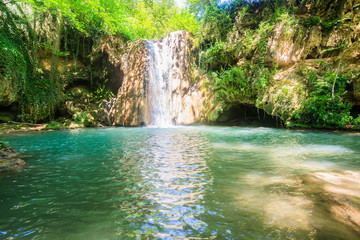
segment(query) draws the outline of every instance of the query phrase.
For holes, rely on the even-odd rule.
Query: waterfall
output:
[[[181,124],[192,124],[200,120],[202,116],[204,98],[201,89],[201,78],[193,78],[191,63],[191,50],[193,46],[191,35],[185,31],[172,32],[167,36],[158,40],[146,41],[140,40],[133,43],[127,52],[122,55],[120,63],[123,79],[115,102],[110,110],[114,125],[131,126],[143,126],[168,127]]]
[[[152,41],[148,41],[145,46],[148,50],[148,67],[149,71],[148,94],[148,100],[150,115],[150,126],[168,127],[172,125],[171,116],[171,94],[170,90],[171,78],[172,52],[168,45],[160,42]]]
[[[148,94],[148,100],[150,115],[150,126],[168,127],[173,125],[172,120],[171,88],[173,71],[174,62],[173,49],[173,39],[171,35],[162,39],[162,41],[147,41],[146,45],[145,45],[148,50],[148,67],[149,71]]]

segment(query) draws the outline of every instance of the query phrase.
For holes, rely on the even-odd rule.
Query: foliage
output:
[[[236,103],[246,99],[253,99],[255,96],[255,89],[253,85],[252,87],[251,79],[247,77],[246,70],[239,67],[234,67],[229,70],[222,71],[218,74],[213,71],[212,76],[215,80],[214,87],[216,91],[216,97],[218,101],[223,101],[229,103]]]
[[[239,66],[235,66],[228,70],[224,70],[217,73],[212,71],[211,77],[215,80],[214,87],[216,91],[216,96],[217,101],[223,102],[227,108],[240,103],[247,102],[262,102],[260,100],[269,84],[275,72],[276,71],[266,68],[260,68],[256,65],[247,65],[242,67]]]
[[[48,129],[57,129],[64,128],[64,127],[61,123],[54,121],[50,122],[52,123],[47,124],[45,128]]]
[[[1,26],[2,30],[0,33],[0,66],[3,69],[1,77],[0,89],[0,97],[12,92],[17,101],[20,103],[21,111],[21,120],[35,122],[46,119],[52,116],[56,107],[59,102],[59,96],[56,85],[48,80],[47,76],[38,68],[36,55],[32,54],[35,50],[35,46],[33,32],[28,23],[25,15],[14,14],[6,5],[0,3],[0,7],[3,13],[1,16]],[[22,12],[21,8],[16,4],[12,7],[18,9],[21,14]]]
[[[176,10],[167,24],[168,25],[167,30],[168,31],[181,30],[185,30],[193,34],[193,35],[198,37],[200,29],[199,23],[198,22],[194,15],[185,10]],[[166,32],[159,34],[159,36],[162,36],[166,34]]]
[[[331,96],[332,86],[335,80],[336,74],[330,71],[325,72],[324,78],[318,77],[315,72],[311,71],[306,75],[309,81],[309,92],[307,97],[303,100],[301,108],[293,111],[291,127],[292,126],[324,128],[336,128],[343,127],[352,122],[352,118],[350,114],[351,104],[346,102],[344,98],[346,91],[346,86],[349,82],[349,78],[340,73],[336,81],[336,94],[334,98]]]
[[[203,34],[205,39],[210,42],[223,41],[226,39],[227,35],[232,28],[232,20],[235,16],[233,15],[228,7],[222,7],[216,4],[214,4],[207,7],[206,8],[203,18]]]
[[[70,115],[72,115],[72,119],[75,123],[80,124],[86,127],[91,127],[95,126],[98,122],[98,114],[102,109],[102,105],[105,100],[110,100],[115,96],[112,92],[103,86],[99,85],[95,90],[91,91],[85,88],[79,88],[77,87],[72,89],[67,92],[67,100],[72,103],[71,111]],[[66,121],[64,124],[66,125]]]
[[[99,85],[97,89],[91,95],[91,102],[94,102],[104,100],[111,100],[114,96],[114,95],[110,90],[103,86]]]
[[[340,23],[340,20],[338,19],[336,19],[332,21],[323,21],[321,22],[321,26],[326,29],[331,29],[335,26]]]
[[[236,60],[234,54],[234,50],[229,47],[226,43],[222,42],[214,42],[216,43],[209,48],[208,48],[205,54],[206,58],[206,69],[212,70],[213,71],[215,70],[226,69],[235,64]]]
[[[304,21],[303,25],[306,27],[318,26],[321,25],[324,29],[329,30],[333,28],[335,26],[341,22],[341,20],[337,19],[337,18],[331,21],[325,21],[320,18],[321,17],[314,16],[310,16]]]
[[[73,119],[76,123],[81,124],[82,124],[86,127],[91,127],[95,125],[94,117],[92,116],[90,112],[84,111],[86,112],[80,112],[73,115]]]
[[[312,16],[311,16],[307,18],[303,24],[306,27],[310,27],[318,25],[322,22],[321,21],[320,17]]]
[[[329,52],[340,50],[344,50],[348,49],[348,47],[349,43],[347,42],[345,42],[345,43],[338,46],[325,49],[321,51],[320,50],[320,54],[323,54]]]
[[[8,142],[0,141],[0,150],[4,148],[6,149],[7,148],[9,143]]]
[[[277,91],[276,92],[268,93],[271,94],[272,101],[271,102],[272,108],[271,112],[273,116],[277,116],[281,118],[284,122],[287,122],[291,116],[291,115],[295,108],[295,104],[293,102],[294,94],[294,90],[300,87],[298,86],[294,87],[289,84],[284,84],[283,86],[279,87]]]
[[[298,19],[293,13],[292,15],[290,9],[289,9],[285,7],[281,7],[277,8],[274,14],[274,16],[272,20],[272,25],[277,23],[281,23],[282,29],[283,34],[289,34],[294,31],[294,30],[298,24]]]
[[[4,27],[0,34],[0,65],[1,69],[0,92],[0,101],[3,100],[2,96],[10,95],[11,94],[13,98],[17,98],[17,94],[20,89],[22,85],[26,80],[27,76],[28,68],[30,64],[28,60],[22,55],[22,50],[19,46],[21,43],[15,41],[15,37],[13,40],[12,37],[13,35],[10,33],[9,28]]]
[[[208,7],[217,3],[217,0],[189,0],[186,2],[186,6],[188,10],[188,11],[194,14],[199,18],[201,18],[205,12],[207,7]]]
[[[129,17],[129,21],[130,31],[132,31],[131,39],[150,39],[159,38],[164,36],[171,32],[179,30],[185,30],[196,35],[198,31],[199,25],[195,17],[187,11],[178,9],[173,1],[161,0],[163,1],[137,1],[136,6],[133,11],[131,16]]]
[[[103,34],[119,34],[131,40],[140,39],[150,39],[162,37],[170,32],[180,30],[186,30],[194,34],[198,31],[198,24],[194,15],[179,9],[172,0],[162,0],[158,1],[142,0],[129,0],[125,1],[109,0],[105,1],[93,0],[86,0],[82,1],[74,0],[65,1],[61,0],[21,0],[24,2],[30,3],[36,11],[43,13],[50,13],[56,16],[62,15],[65,19],[65,22],[79,31],[88,35],[90,34],[96,36]]]
[[[31,120],[37,122],[35,121],[43,120],[54,115],[57,106],[61,103],[63,95],[57,86],[48,79],[46,75],[35,74],[33,79],[29,79],[27,84],[27,88],[22,97],[21,101],[24,105],[22,118]]]

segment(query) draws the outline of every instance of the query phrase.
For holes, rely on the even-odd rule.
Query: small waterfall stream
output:
[[[150,126],[163,127],[168,127],[174,125],[176,120],[177,114],[182,111],[182,103],[181,98],[176,97],[175,92],[179,93],[181,78],[184,74],[179,67],[184,59],[183,56],[177,56],[180,52],[176,52],[183,49],[186,47],[182,38],[183,32],[179,31],[171,33],[167,36],[157,41],[147,41],[145,45],[148,51],[148,68],[149,72],[148,95],[148,104],[150,115]]]
[[[149,41],[145,44],[148,51],[149,83],[148,88],[148,100],[150,115],[150,126],[167,127],[172,125],[171,114],[171,90],[171,78],[172,55],[171,46],[154,41]]]

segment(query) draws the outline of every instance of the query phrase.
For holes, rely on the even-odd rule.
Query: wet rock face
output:
[[[122,85],[119,90],[115,102],[112,107],[109,114],[114,125],[127,126],[138,126],[151,124],[153,115],[156,108],[166,109],[170,112],[168,116],[170,122],[178,124],[191,124],[199,121],[202,113],[202,93],[199,85],[191,84],[191,72],[190,54],[192,41],[189,33],[185,31],[171,33],[165,37],[157,41],[138,41],[132,44],[122,56],[119,64],[124,76],[122,80]],[[154,93],[154,85],[163,81],[163,85],[156,90],[163,92],[161,97],[165,97],[164,101],[153,101],[160,94]],[[154,53],[154,49],[150,47],[156,45],[156,53]]]
[[[13,149],[9,147],[4,144],[1,144],[0,147],[0,172],[12,171],[16,171],[21,169],[25,167],[26,163],[21,159],[18,156],[14,151]]]
[[[144,112],[146,107],[144,102],[145,98],[145,69],[147,52],[145,46],[145,41],[137,41],[129,47],[125,54],[122,55],[120,63],[120,67],[124,74],[122,85],[119,90],[115,102],[110,111],[110,117],[112,120],[113,125],[124,126],[140,126],[145,120]]]
[[[2,83],[2,88],[0,91],[0,106],[8,106],[16,101],[18,88],[15,83],[16,82],[11,80],[6,80],[1,77],[0,76],[1,85]],[[3,89],[7,89],[5,91],[1,90]],[[1,76],[1,71],[0,74]]]
[[[174,44],[172,44],[173,48],[173,59],[175,69],[173,71],[171,90],[171,106],[172,120],[177,124],[191,124],[199,121],[201,117],[203,107],[202,102],[202,93],[200,90],[200,84],[191,84],[190,54],[191,50],[191,37],[189,33],[184,31],[172,33],[172,37]]]

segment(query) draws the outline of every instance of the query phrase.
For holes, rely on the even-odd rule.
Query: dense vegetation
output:
[[[282,86],[278,92],[271,92],[270,88],[280,84],[273,81],[275,74],[281,70],[276,61],[268,58],[269,52],[269,40],[274,37],[275,28],[281,26],[282,36],[283,41],[297,41],[305,31],[309,32],[312,27],[319,26],[324,35],[328,34],[335,26],[349,28],[356,25],[354,21],[354,9],[358,9],[354,2],[350,0],[351,12],[341,16],[341,11],[344,7],[344,1],[334,1],[335,10],[328,16],[324,15],[322,19],[314,14],[324,14],[311,9],[313,15],[307,14],[305,18],[300,14],[299,5],[304,4],[316,7],[317,1],[300,1],[295,4],[286,1],[277,0],[273,1],[232,1],[231,4],[220,5],[210,1],[191,1],[190,9],[202,16],[201,50],[199,62],[199,66],[211,75],[211,84],[216,91],[215,96],[217,101],[222,104],[218,111],[222,112],[240,104],[251,105],[267,110],[270,114],[281,118],[286,127],[342,128],[348,125],[358,129],[360,117],[351,113],[352,104],[349,91],[351,84],[357,77],[359,72],[343,71],[343,55],[353,40],[346,36],[347,40],[338,46],[322,50],[317,53],[311,53],[307,58],[320,58],[315,69],[300,69],[302,78],[301,85],[296,85],[292,83]],[[335,64],[331,66],[320,59],[330,52],[339,55],[340,59]],[[295,94],[299,98],[298,103],[290,102]],[[323,2],[323,7],[320,2],[319,9],[323,8],[327,3]],[[289,89],[295,89],[292,93]]]
[[[273,36],[276,26],[282,26],[282,30],[287,38],[295,37],[315,26],[319,26],[325,32],[346,21],[351,22],[354,17],[342,16],[340,12],[335,12],[329,17],[310,15],[300,18],[296,15],[299,11],[299,5],[308,3],[315,5],[314,1],[296,1],[292,3],[280,0],[258,0],[254,1],[240,0],[227,1],[209,0],[187,0],[185,8],[180,9],[173,0],[130,0],[126,1],[106,0],[36,0],[6,1],[0,0],[0,79],[0,102],[8,103],[17,102],[18,120],[35,122],[48,121],[60,115],[59,108],[67,100],[83,99],[78,104],[92,103],[98,106],[102,99],[112,98],[111,93],[104,87],[108,79],[98,74],[93,63],[95,45],[105,36],[114,35],[123,45],[138,39],[155,39],[177,30],[188,30],[196,39],[196,44],[194,64],[197,69],[201,69],[208,75],[210,90],[215,92],[215,99],[221,106],[215,111],[219,113],[240,104],[249,104],[265,110],[270,114],[281,118],[286,126],[338,128],[347,125],[358,125],[359,119],[350,114],[351,104],[347,94],[347,90],[355,74],[341,71],[340,67],[329,67],[318,69],[304,69],[303,74],[304,83],[296,89],[301,99],[295,106],[290,99],[292,86],[282,86],[281,91],[275,94],[269,90],[274,83],[273,78],[279,70],[278,62],[267,60],[269,39]],[[90,79],[91,85],[90,91],[78,91],[70,88],[73,81],[80,77]],[[92,126],[91,121],[94,117],[88,111],[72,117],[77,122]],[[66,71],[67,75],[58,73],[59,63],[61,57],[75,64]],[[339,46],[324,52],[323,56],[344,52],[351,43],[346,42]],[[39,59],[50,54],[51,61],[46,69]],[[78,59],[89,66],[78,65]],[[267,108],[271,97],[271,110]]]
[[[100,1],[96,0],[78,1],[48,0],[50,1],[24,0],[22,1],[0,1],[1,14],[0,19],[0,63],[1,69],[0,96],[8,97],[11,103],[15,98],[19,104],[18,108],[22,112],[17,118],[22,121],[30,121],[34,122],[52,119],[56,115],[55,110],[66,98],[63,94],[64,87],[70,83],[72,79],[59,79],[57,71],[60,57],[74,58],[75,66],[78,58],[88,58],[85,53],[90,46],[86,46],[88,39],[94,42],[106,35],[119,35],[125,43],[138,39],[151,39],[163,36],[170,32],[181,29],[196,33],[199,26],[194,16],[187,11],[179,9],[173,1],[136,1]],[[45,52],[52,51],[51,68],[46,70],[39,65],[38,56]],[[98,85],[93,86],[94,95],[98,95],[98,90],[105,81],[100,81]]]

